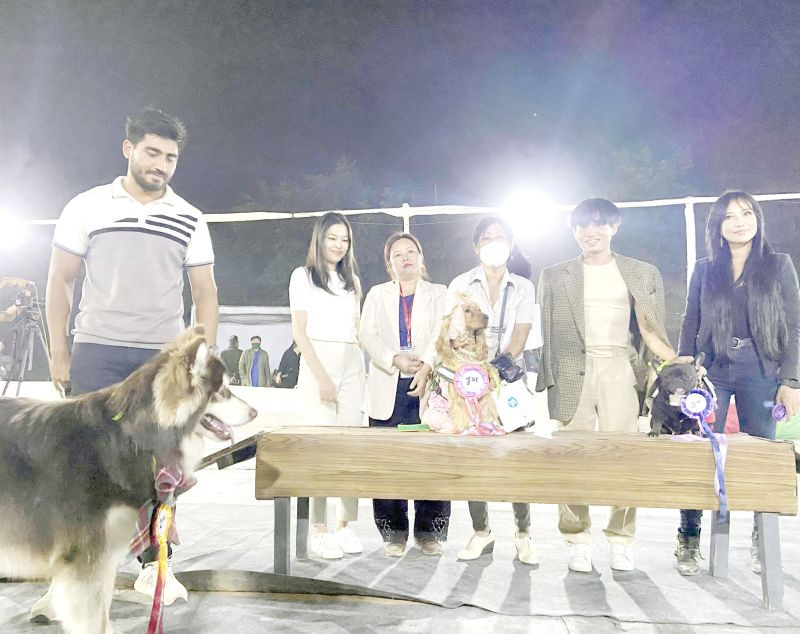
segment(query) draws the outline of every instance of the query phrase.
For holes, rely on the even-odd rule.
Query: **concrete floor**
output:
[[[365,546],[364,553],[335,562],[293,562],[293,579],[272,575],[272,503],[253,500],[253,461],[219,472],[213,467],[200,473],[200,483],[179,500],[178,524],[183,542],[174,555],[174,569],[191,590],[189,601],[166,609],[165,631],[236,634],[247,632],[498,632],[513,634],[525,632],[750,632],[800,632],[800,580],[794,575],[800,564],[800,524],[795,517],[781,519],[786,611],[765,611],[761,606],[760,578],[747,569],[751,516],[734,513],[731,534],[731,565],[728,579],[680,577],[674,569],[673,553],[677,511],[639,509],[636,571],[622,574],[610,570],[601,530],[607,511],[601,508],[592,511],[595,519],[594,572],[583,574],[566,570],[565,549],[556,528],[556,507],[540,505],[533,506],[533,532],[540,555],[540,565],[531,568],[514,562],[510,505],[490,504],[492,524],[498,538],[494,554],[471,563],[457,562],[454,557],[471,532],[466,503],[454,502],[450,538],[443,557],[426,557],[412,547],[401,560],[386,558],[371,519],[370,501],[361,500],[361,520],[354,525]],[[27,610],[46,586],[33,583],[0,583],[0,632],[50,634],[61,630],[57,625],[31,625],[26,620]],[[149,610],[128,587],[137,567],[130,563],[123,566],[111,614],[118,632],[145,632]],[[412,601],[365,596],[325,595],[335,591],[413,597]],[[262,592],[229,592],[236,589]]]

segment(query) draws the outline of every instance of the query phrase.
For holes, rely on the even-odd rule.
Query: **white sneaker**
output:
[[[415,539],[415,545],[421,550],[424,555],[435,556],[442,555],[444,551],[444,547],[441,541],[434,538],[424,538],[422,539]]]
[[[313,553],[322,558],[331,560],[336,559],[341,559],[343,556],[343,552],[336,542],[334,536],[329,533],[317,533],[311,535],[309,541],[309,547]]]
[[[517,535],[514,539],[517,552],[517,559],[522,563],[529,565],[536,565],[538,562],[538,555],[536,550],[529,535],[525,534],[521,536]]]
[[[360,554],[363,550],[363,546],[353,531],[348,525],[337,530],[335,534],[336,542],[343,553],[350,554]]]
[[[614,543],[610,543],[610,567],[615,570],[620,571],[630,571],[634,569],[634,561],[633,548],[630,544]]]
[[[154,598],[158,574],[158,562],[151,562],[144,565],[141,570],[138,577],[134,583],[134,590],[151,598]],[[186,589],[177,579],[174,575],[171,565],[171,560],[168,561],[163,591],[163,604],[166,606],[173,604],[179,597],[188,602],[188,593]]]
[[[34,623],[41,624],[45,624],[59,620],[52,602],[52,585],[44,595],[37,600],[31,609],[29,616],[29,620]]]
[[[405,551],[406,546],[406,542],[388,542],[384,544],[385,552],[387,556],[392,557],[402,557]]]
[[[493,552],[494,540],[494,536],[491,532],[488,536],[481,536],[475,533],[465,547],[457,554],[457,559],[463,561],[475,560],[482,555]]]
[[[580,572],[592,572],[591,549],[591,544],[573,543],[569,543],[568,568],[573,571]]]

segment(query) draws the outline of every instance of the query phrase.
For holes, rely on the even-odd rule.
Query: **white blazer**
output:
[[[370,357],[365,400],[365,410],[370,417],[381,420],[389,419],[394,408],[399,372],[392,364],[393,357],[401,352],[399,334],[400,291],[396,280],[371,287],[365,299],[360,320],[359,341]],[[411,318],[411,337],[415,353],[432,368],[436,354],[435,346],[444,310],[447,289],[444,285],[431,283],[420,279],[416,287]]]

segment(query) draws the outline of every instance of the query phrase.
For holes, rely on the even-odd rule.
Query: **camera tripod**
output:
[[[49,357],[49,350],[42,329],[42,316],[41,311],[38,307],[24,306],[11,325],[13,331],[12,348],[12,357],[13,361],[2,391],[4,397],[11,382],[16,380],[16,392],[15,397],[19,395],[26,371],[30,371],[33,365],[34,341],[39,340],[47,360]]]

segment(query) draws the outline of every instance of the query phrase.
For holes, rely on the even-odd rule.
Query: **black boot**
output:
[[[676,555],[678,572],[683,576],[694,576],[700,573],[700,536],[688,536],[678,533],[678,543],[674,554]]]

